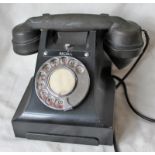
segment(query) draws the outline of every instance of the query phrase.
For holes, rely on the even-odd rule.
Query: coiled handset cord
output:
[[[123,86],[124,94],[127,102],[129,106],[133,111],[136,114],[143,119],[144,119],[150,122],[155,123],[155,119],[149,117],[144,115],[134,108],[130,100],[128,93],[127,87],[125,81],[125,80],[130,74],[136,66],[146,51],[147,48],[149,44],[150,39],[148,34],[146,30],[142,30],[143,34],[144,32],[145,40],[145,45],[141,53],[132,66],[129,70],[123,77],[124,78],[120,78],[114,75],[111,76],[118,81],[118,84],[116,85],[116,89],[121,85]],[[120,151],[117,144],[115,133],[114,132],[114,136],[113,139],[115,152],[119,152]]]

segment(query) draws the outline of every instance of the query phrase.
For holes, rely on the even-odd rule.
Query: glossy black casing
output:
[[[73,32],[54,32],[47,30],[42,30],[41,33],[40,42],[37,61],[35,74],[31,80],[27,88],[19,106],[12,120],[13,127],[15,134],[15,136],[20,137],[32,139],[44,140],[62,142],[78,143],[82,144],[99,145],[99,144],[112,145],[113,143],[113,127],[112,129],[113,121],[114,91],[115,87],[114,82],[111,76],[111,61],[106,53],[103,48],[103,39],[106,31],[99,31]],[[64,43],[71,41],[73,47],[69,53],[69,55],[74,57],[80,60],[86,67],[89,73],[91,85],[88,93],[84,100],[76,107],[72,110],[68,111],[61,111],[53,110],[43,105],[37,96],[35,91],[34,84],[35,75],[38,70],[42,63],[54,56],[64,55],[68,54],[64,48]],[[83,56],[85,52],[89,53],[88,57]],[[48,53],[47,55],[44,55],[44,51]],[[56,38],[54,40],[49,38]]]

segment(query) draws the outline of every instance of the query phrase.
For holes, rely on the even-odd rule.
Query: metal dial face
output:
[[[59,56],[51,58],[44,63],[42,65],[39,69],[36,75],[35,82],[35,86],[36,94],[43,104],[50,108],[57,110],[63,110],[65,111],[70,110],[74,107],[80,104],[80,103],[85,97],[88,91],[90,83],[90,80],[88,72],[86,68],[83,63],[76,59],[72,57],[66,56]]]
[[[59,68],[54,70],[51,74],[49,78],[49,85],[51,89],[56,95],[61,96],[65,96],[70,93],[71,93],[75,86],[76,82],[76,78],[73,72],[69,69],[65,67],[61,67]]]

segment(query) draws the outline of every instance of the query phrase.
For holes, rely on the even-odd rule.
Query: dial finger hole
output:
[[[67,64],[68,60],[66,57],[62,57],[60,60],[61,64]]]
[[[45,64],[43,67],[43,71],[47,72],[46,73],[50,71],[51,67],[49,64]]]
[[[42,81],[38,83],[37,86],[37,87],[39,90],[44,88],[45,87],[45,83],[46,82]]]
[[[40,92],[40,96],[42,100],[46,100],[48,96],[48,91],[46,90],[41,90]]]
[[[48,74],[45,74],[47,73],[43,71],[43,70],[41,70],[38,75],[38,77],[43,76],[47,77],[45,76]]]
[[[50,106],[53,106],[55,101],[55,98],[51,96],[46,99],[46,103]]]
[[[79,73],[83,73],[84,71],[84,67],[80,65],[79,64],[76,68],[76,71]]]
[[[38,79],[39,83],[40,81],[44,81],[46,78],[46,76],[44,75],[40,75]]]
[[[55,102],[55,107],[61,109],[63,108],[63,102],[57,99]]]
[[[71,59],[71,61],[70,59],[68,63],[70,67],[76,67],[77,63],[74,59]]]
[[[58,65],[59,63],[59,59],[54,58],[53,61],[52,59],[50,63],[52,67],[54,67]]]

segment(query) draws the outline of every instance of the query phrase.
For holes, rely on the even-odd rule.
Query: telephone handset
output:
[[[119,17],[106,15],[106,14],[99,15],[87,14],[66,14],[54,15],[44,14],[43,16],[30,18],[23,23],[16,26],[13,30],[13,48],[16,53],[22,55],[28,55],[38,52],[35,74],[28,87],[16,113],[13,119],[13,124],[15,133],[17,136],[26,137],[27,133],[29,138],[37,139],[35,138],[57,141],[67,141],[77,143],[96,144],[112,144],[112,140],[113,130],[112,130],[114,94],[115,86],[111,74],[111,64],[112,62],[120,69],[128,65],[132,59],[138,56],[143,46],[142,31],[140,26],[133,22],[125,20]],[[49,131],[45,124],[50,122],[51,126],[57,124],[59,128],[57,131]],[[36,127],[31,127],[33,122],[40,122],[40,125],[43,126],[42,130]],[[17,126],[26,125],[21,122],[25,120],[29,121],[27,126],[19,130]],[[72,125],[71,129],[66,129],[65,125]],[[86,127],[93,127],[88,133]],[[28,134],[28,131],[34,133]]]
[[[135,23],[130,21],[127,21],[119,17],[114,16],[110,16],[102,14],[103,15],[80,14],[70,14],[54,15],[44,14],[43,16],[37,17],[33,17],[27,20],[22,24],[15,27],[13,31],[13,45],[14,51],[18,54],[25,55],[32,54],[38,51],[41,31],[43,29],[56,31],[77,32],[97,30],[102,30],[106,31],[104,38],[103,43],[106,47],[106,51],[108,55],[112,58],[117,67],[124,67],[126,63],[127,65],[129,60],[135,57],[139,54],[140,50],[143,45],[141,27]]]

